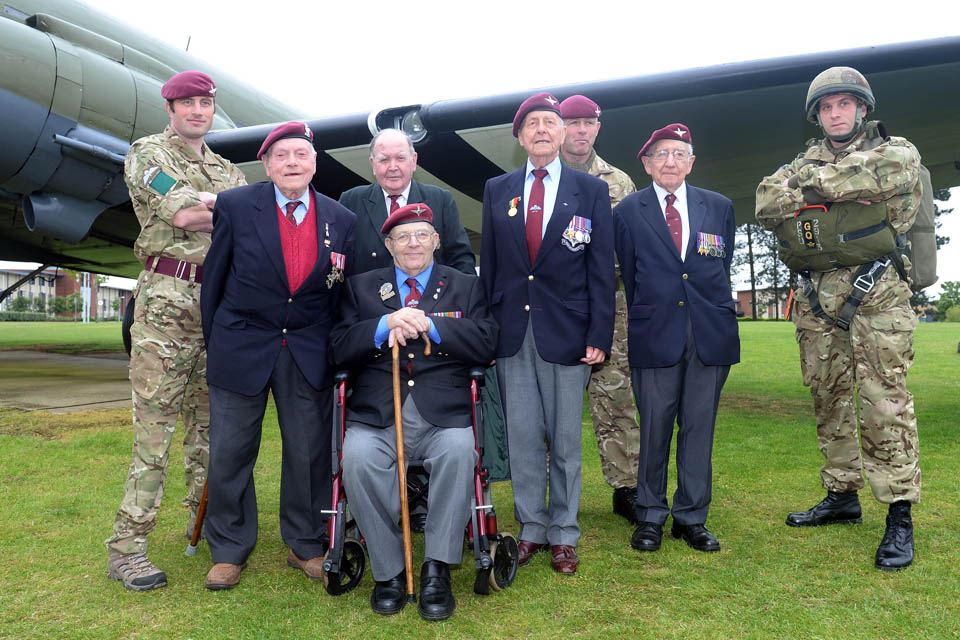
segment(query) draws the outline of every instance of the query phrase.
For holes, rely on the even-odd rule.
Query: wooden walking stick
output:
[[[395,341],[392,348],[392,372],[396,438],[397,444],[397,463],[401,504],[401,520],[404,550],[404,559],[406,571],[406,581],[408,602],[414,603],[416,599],[414,591],[411,536],[409,514],[409,509],[406,486],[407,486],[402,421],[399,370],[399,343]]]
[[[185,556],[193,556],[196,554],[204,520],[208,500],[207,485],[206,480],[204,486],[201,500],[197,510],[197,517],[192,535],[191,540],[185,552]]]

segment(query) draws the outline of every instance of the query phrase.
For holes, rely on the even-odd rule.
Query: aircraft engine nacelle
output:
[[[30,230],[70,242],[78,242],[86,236],[100,212],[130,200],[123,178],[123,160],[132,140],[162,131],[169,122],[159,88],[175,71],[148,56],[110,39],[49,15],[38,14],[20,22],[0,18],[0,113],[19,126],[0,129],[0,197],[21,199],[25,223]],[[227,117],[218,113],[213,126],[227,128],[234,126]]]

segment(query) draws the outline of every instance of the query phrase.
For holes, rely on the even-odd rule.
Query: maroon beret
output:
[[[298,138],[306,140],[312,144],[313,142],[313,134],[308,125],[302,122],[293,121],[279,125],[270,132],[259,149],[257,156],[258,161],[265,154],[271,145],[280,140],[291,138]]]
[[[526,116],[528,114],[533,111],[551,111],[560,115],[559,102],[554,96],[546,92],[540,92],[526,99],[520,106],[513,121],[513,136],[516,138]]]
[[[185,71],[172,76],[161,88],[161,96],[167,100],[173,100],[201,96],[216,97],[216,87],[212,79],[207,75],[198,71]]]
[[[640,150],[637,156],[639,160],[651,146],[658,141],[663,140],[676,140],[688,143],[692,145],[692,139],[690,131],[688,127],[680,123],[673,123],[655,131],[652,134]]]
[[[385,235],[389,233],[392,228],[401,224],[419,222],[429,222],[432,226],[433,220],[433,213],[428,205],[421,203],[412,203],[399,208],[388,216],[381,228],[381,233]]]
[[[564,119],[587,118],[599,118],[601,114],[601,110],[598,104],[589,98],[585,96],[577,94],[569,97],[560,103],[560,114]]]

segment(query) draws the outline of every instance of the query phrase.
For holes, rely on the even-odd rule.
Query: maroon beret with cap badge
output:
[[[207,75],[198,71],[184,71],[171,77],[161,88],[161,96],[167,100],[173,100],[201,96],[216,97],[216,87],[212,79]]]
[[[520,106],[513,121],[513,136],[517,139],[519,130],[522,125],[526,115],[533,111],[550,111],[560,115],[559,102],[554,96],[546,92],[540,92],[526,99]]]
[[[561,117],[565,119],[586,118],[599,118],[601,114],[601,110],[598,104],[586,96],[577,94],[569,97],[559,104]]]
[[[680,123],[673,123],[653,132],[651,136],[643,146],[639,152],[637,158],[640,159],[650,147],[658,141],[663,140],[678,140],[692,145],[692,137],[688,127]]]
[[[259,149],[257,156],[258,161],[264,155],[272,144],[283,139],[294,138],[298,138],[306,140],[312,144],[313,142],[313,134],[308,125],[302,122],[293,121],[279,125],[270,132]]]
[[[388,216],[381,228],[381,233],[385,235],[389,233],[392,228],[401,224],[419,222],[425,222],[433,224],[433,213],[429,206],[423,203],[411,203],[399,208]]]

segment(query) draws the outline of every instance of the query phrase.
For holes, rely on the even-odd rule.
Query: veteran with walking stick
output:
[[[402,444],[407,458],[421,460],[431,479],[425,533],[425,556],[421,572],[418,610],[425,620],[446,620],[455,610],[449,565],[461,562],[464,529],[470,516],[473,470],[476,462],[469,390],[471,366],[488,364],[493,357],[498,333],[479,279],[432,261],[438,239],[431,209],[421,202],[403,206],[388,217],[381,229],[395,265],[354,276],[347,281],[339,320],[331,335],[332,356],[338,367],[350,369],[353,393],[348,402],[342,462],[344,486],[359,527],[366,538],[375,585],[371,597],[372,610],[385,615],[399,612],[408,600],[405,585],[411,578],[404,557],[409,538],[406,520],[399,526],[405,489],[398,481],[398,441],[393,428],[396,416],[391,399],[391,389],[399,387],[397,401],[402,407]],[[389,349],[397,349],[397,385],[392,385],[393,371]]]

